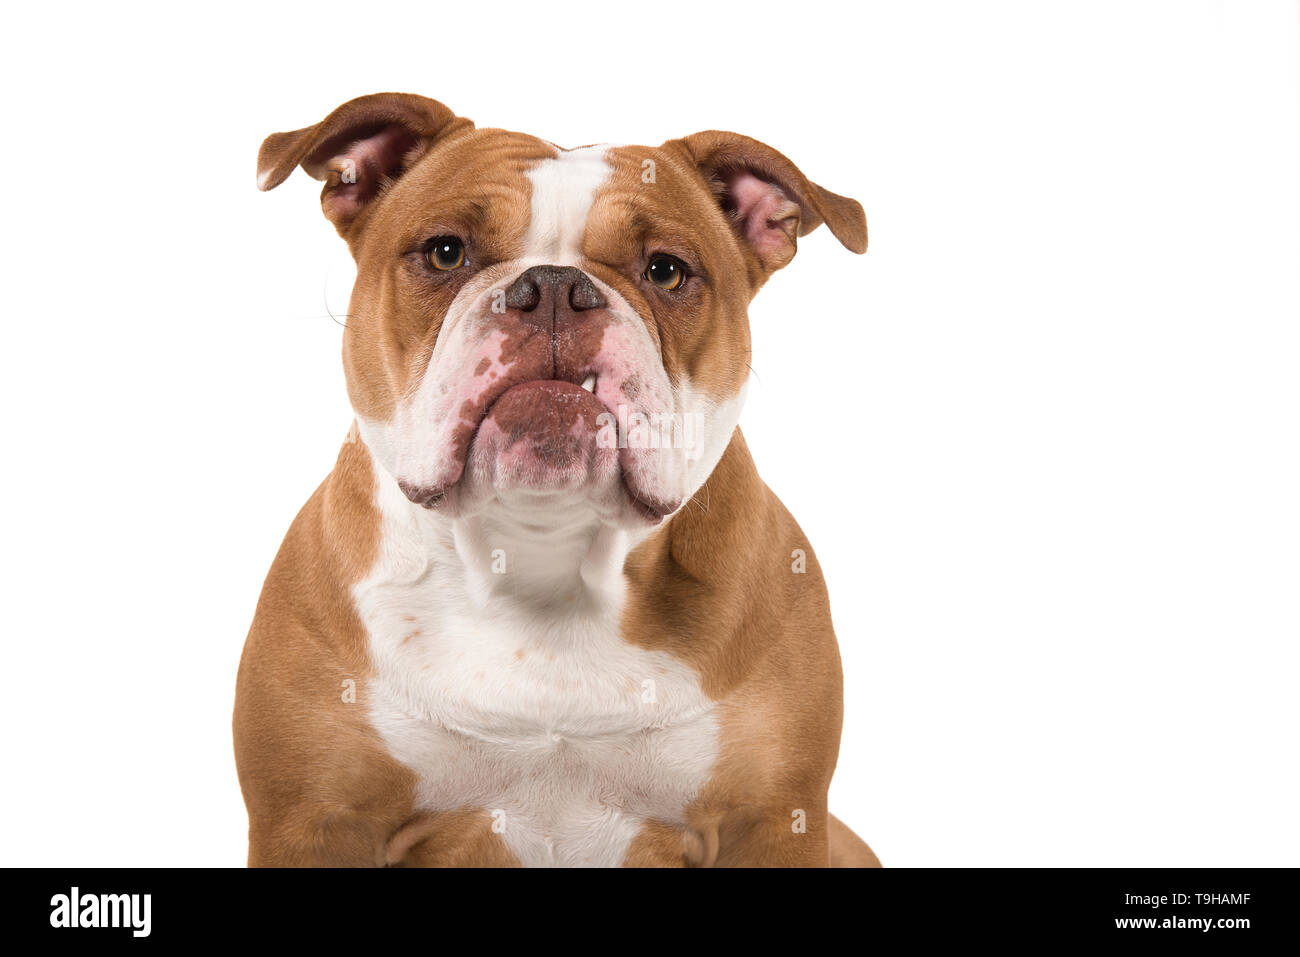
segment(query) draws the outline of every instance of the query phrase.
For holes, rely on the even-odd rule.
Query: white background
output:
[[[854,258],[820,230],[751,309],[757,376],[743,423],[761,472],[802,523],[826,567],[847,677],[847,719],[832,805],[892,865],[1294,865],[1299,863],[1296,681],[1300,630],[1300,320],[1296,4],[1286,2],[685,4],[367,4],[146,9],[119,5],[6,13],[4,160],[3,516],[4,668],[0,864],[241,865],[245,823],[228,732],[236,665],[262,579],[292,517],[330,467],[350,420],[337,352],[352,273],[346,250],[317,211],[318,185],[300,174],[270,195],[254,190],[254,154],[266,133],[308,125],[351,96],[388,89],[424,92],[483,125],[520,129],[563,144],[658,142],[702,128],[730,128],[770,142],[826,187],[861,199],[869,215],[871,252]]]

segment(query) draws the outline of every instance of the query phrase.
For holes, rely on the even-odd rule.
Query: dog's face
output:
[[[525,510],[574,502],[594,508],[610,524],[644,528],[680,508],[708,477],[735,430],[749,368],[748,302],[770,274],[793,258],[797,237],[825,221],[848,249],[866,250],[866,224],[860,205],[811,183],[781,153],[738,134],[706,132],[652,147],[589,147],[568,151],[528,135],[474,127],[433,100],[402,94],[380,94],[349,101],[316,126],[267,138],[259,157],[259,187],[269,190],[298,166],[325,182],[321,207],[351,247],[359,269],[345,331],[344,360],[349,392],[367,447],[412,501],[457,517],[496,503]]]

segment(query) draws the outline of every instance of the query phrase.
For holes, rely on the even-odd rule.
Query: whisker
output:
[[[329,306],[328,300],[324,299],[324,305],[327,313],[334,322],[342,327],[346,328],[346,322],[340,322]],[[348,314],[343,314],[344,318],[348,318]]]
[[[695,493],[689,501],[701,509],[701,511],[707,514],[711,503],[711,494],[706,480],[701,489],[706,495],[706,504],[701,504],[696,500],[700,492]]]

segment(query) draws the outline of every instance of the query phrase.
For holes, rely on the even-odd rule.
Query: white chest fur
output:
[[[582,577],[554,575],[542,599],[536,591],[523,598],[509,586],[511,574],[530,575],[527,543],[505,541],[502,529],[458,528],[410,505],[385,473],[377,467],[377,500],[383,515],[380,554],[370,574],[353,589],[356,606],[368,632],[375,677],[370,687],[370,718],[395,758],[417,773],[419,808],[433,812],[469,806],[486,809],[506,846],[525,865],[617,866],[646,819],[681,823],[685,807],[706,781],[717,751],[717,717],[692,668],[669,654],[636,648],[621,637],[620,622],[624,584],[621,574]],[[550,572],[564,568],[571,552],[590,551],[590,533],[577,526],[548,536],[555,541]],[[605,557],[622,568],[617,547]]]

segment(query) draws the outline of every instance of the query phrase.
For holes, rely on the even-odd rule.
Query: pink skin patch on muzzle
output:
[[[653,524],[675,511],[681,502],[662,490],[656,471],[658,449],[620,448],[601,440],[602,428],[617,410],[634,410],[648,415],[672,411],[672,395],[658,355],[640,319],[606,308],[496,313],[480,303],[456,330],[456,341],[435,357],[425,375],[432,376],[436,401],[426,409],[436,421],[428,480],[420,481],[399,476],[399,486],[410,500],[425,507],[457,510],[460,485],[541,492],[563,492],[616,487],[620,477],[631,510]]]

